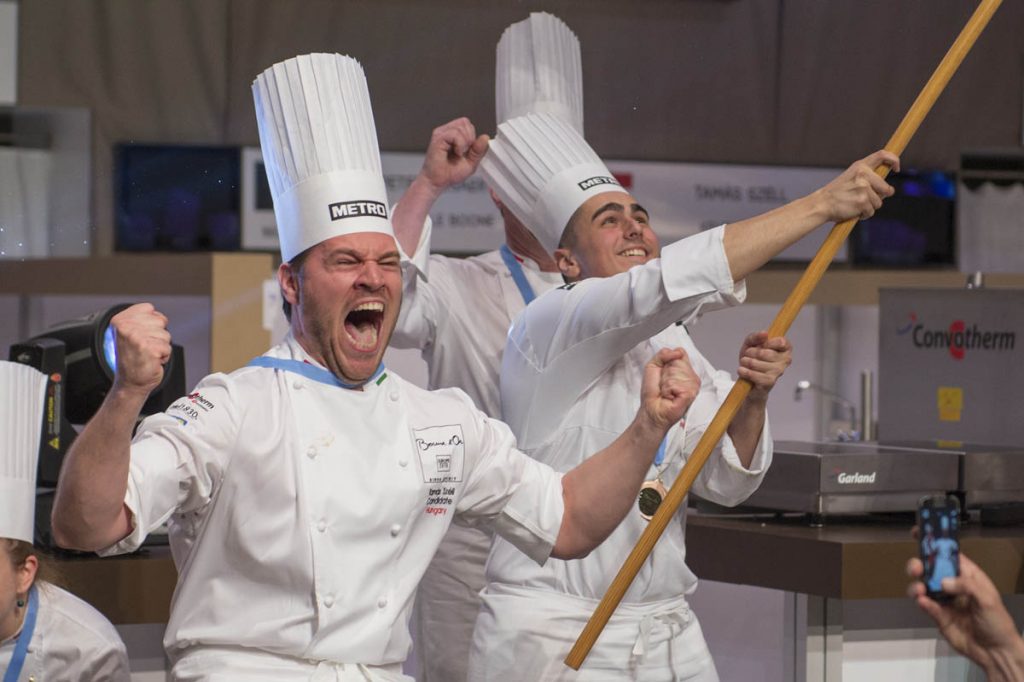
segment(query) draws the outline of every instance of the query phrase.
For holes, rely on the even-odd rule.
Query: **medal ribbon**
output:
[[[526,277],[521,264],[506,244],[502,244],[499,250],[500,254],[521,294],[525,304],[529,304],[535,298],[535,294],[531,286]]]
[[[660,444],[654,460],[652,464],[656,467],[660,466],[664,460],[667,445],[668,435],[667,433]]]
[[[6,672],[3,678],[3,682],[16,682],[21,673],[26,658],[28,646],[34,634],[38,605],[37,589],[34,584],[29,591],[28,608],[21,632],[18,637],[12,657]]]
[[[363,382],[352,384],[342,381],[329,371],[311,364],[297,360],[277,358],[266,356],[261,356],[249,361],[248,366],[264,367],[297,373],[311,380],[332,386],[351,390],[359,388],[381,376],[385,369],[383,363],[380,364],[374,374]]]

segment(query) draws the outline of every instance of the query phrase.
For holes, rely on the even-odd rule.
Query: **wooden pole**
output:
[[[578,670],[657,541],[689,491],[694,481],[716,445],[722,438],[752,387],[749,381],[741,379],[736,382],[682,470],[599,604],[565,660],[566,665]],[[896,154],[901,154],[925,117],[1003,0],[982,0],[884,148]],[[835,225],[780,310],[768,330],[769,338],[785,335],[858,219],[851,219]],[[874,170],[882,179],[888,175],[890,168],[882,163]]]

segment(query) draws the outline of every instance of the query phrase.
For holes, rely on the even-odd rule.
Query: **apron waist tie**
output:
[[[655,624],[659,623],[671,627],[676,624],[681,630],[686,628],[693,618],[693,614],[685,603],[682,607],[669,611],[645,614],[640,620],[638,628],[638,634],[633,647],[632,655],[643,658],[650,649],[649,642],[650,633]]]

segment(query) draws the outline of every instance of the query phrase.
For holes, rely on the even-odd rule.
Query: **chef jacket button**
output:
[[[301,389],[304,387],[304,383],[300,380],[296,379],[293,383],[293,388],[299,390],[297,389]]]
[[[315,459],[318,453],[318,449],[314,446],[310,446],[307,450],[306,455],[311,459]]]
[[[387,598],[383,596],[378,599],[377,604],[378,608],[382,609],[386,607],[388,602]]]
[[[408,460],[404,459],[397,460],[400,467],[405,468],[408,464]]]
[[[392,390],[389,394],[389,399],[392,401],[398,401],[399,398],[399,394],[397,390]]]
[[[394,537],[398,536],[401,530],[401,524],[396,523],[391,526],[390,531],[391,535]]]
[[[321,519],[317,524],[317,529],[320,533],[325,532],[325,531],[327,527],[327,523],[325,519]]]
[[[334,598],[333,594],[329,594],[324,597],[323,603],[325,607],[330,608],[334,605]]]

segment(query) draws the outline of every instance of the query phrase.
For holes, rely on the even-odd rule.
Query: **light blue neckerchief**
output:
[[[502,244],[499,250],[500,254],[521,294],[525,304],[528,305],[535,298],[535,294],[531,286],[526,277],[521,264],[506,244]]]
[[[365,381],[355,384],[346,383],[337,378],[334,374],[327,370],[302,361],[264,356],[260,356],[250,361],[247,366],[252,366],[278,369],[299,374],[311,380],[328,385],[351,390],[359,388],[381,376],[385,369],[383,363],[380,364],[374,374]]]
[[[34,584],[29,591],[28,608],[21,632],[18,637],[12,657],[5,674],[2,682],[16,682],[21,673],[26,658],[28,646],[33,636],[35,627],[38,607],[38,600],[37,589]]]

